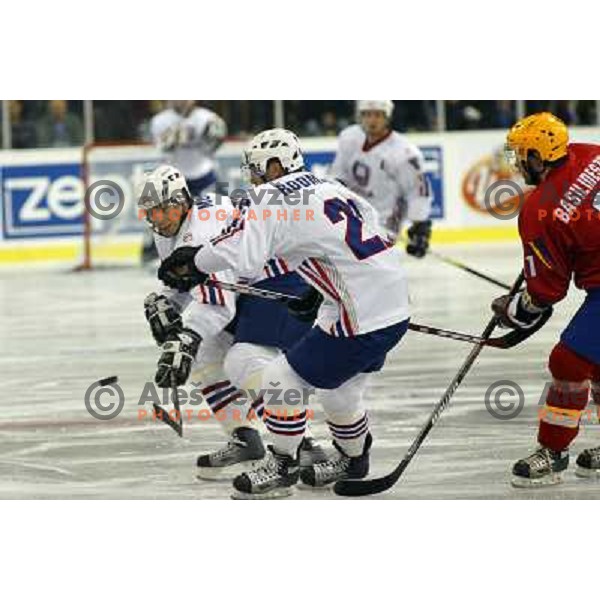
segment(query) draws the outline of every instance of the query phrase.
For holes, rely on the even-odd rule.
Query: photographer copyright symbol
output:
[[[485,192],[484,199],[484,203],[487,211],[491,216],[500,220],[509,220],[517,216],[524,202],[524,193],[521,187],[514,181],[507,179],[500,179],[488,186]],[[508,197],[503,200],[507,195]]]
[[[116,183],[110,180],[98,180],[89,186],[86,192],[85,199],[85,206],[90,215],[99,220],[109,220],[118,216],[124,207],[125,199],[124,193],[121,187]]]
[[[517,417],[524,408],[525,400],[524,393],[521,387],[513,381],[507,380],[501,380],[495,382],[489,386],[485,393],[484,400],[487,411],[493,417],[499,420],[510,420]],[[501,396],[509,396],[510,400],[502,403]]]
[[[115,378],[110,378],[105,380],[101,380],[94,383],[86,390],[85,397],[85,406],[89,414],[96,419],[101,420],[109,420],[119,415],[124,406],[125,400],[124,394],[122,389],[116,382]],[[106,394],[114,400],[115,394],[118,398],[118,402],[112,401],[106,403],[102,401],[102,396]]]

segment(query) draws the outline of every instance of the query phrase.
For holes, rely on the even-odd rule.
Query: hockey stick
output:
[[[169,426],[181,437],[183,437],[182,415],[178,395],[178,390],[174,380],[174,376],[172,373],[171,378],[172,400],[176,413],[179,417],[178,421],[176,421],[161,407],[155,403],[152,404],[157,418],[164,422]]]
[[[456,267],[477,277],[497,286],[506,290],[510,290],[511,289],[509,285],[467,265],[456,259],[444,255],[428,248],[426,255],[430,255],[443,262],[449,265]],[[403,235],[398,238],[404,243],[408,242]]]
[[[339,480],[334,486],[335,494],[343,496],[364,496],[383,492],[395,485],[406,469],[443,412],[448,406],[452,397],[476,360],[483,348],[484,344],[478,344],[471,351],[439,402],[436,405],[428,420],[424,425],[399,464],[391,473],[382,477],[368,480]],[[490,337],[498,322],[498,318],[494,316],[484,330],[481,337],[485,340]],[[522,271],[510,290],[509,295],[514,296],[519,290],[524,280],[524,272]]]
[[[475,269],[457,260],[438,253],[429,249],[428,253],[440,261],[458,268],[475,276],[506,290],[510,290],[511,289],[509,285]]]
[[[552,311],[550,310],[545,313],[536,326],[526,330],[513,330],[503,336],[488,339],[456,331],[410,322],[407,328],[416,332],[473,344],[483,345],[503,349],[512,348],[532,335],[542,327],[551,316]],[[277,301],[286,302],[300,299],[299,297],[254,287],[249,285],[223,282],[216,280],[207,280],[205,284],[230,291]]]
[[[549,307],[543,314],[538,322],[532,327],[528,329],[518,329],[512,330],[505,335],[493,338],[486,338],[449,330],[413,323],[409,323],[408,329],[417,332],[474,344],[502,349],[509,349],[521,343],[531,336],[544,326],[553,313],[552,307]]]
[[[300,297],[263,289],[245,284],[224,282],[217,280],[207,279],[203,284],[215,288],[265,299],[281,301],[285,303],[295,300],[300,300]]]

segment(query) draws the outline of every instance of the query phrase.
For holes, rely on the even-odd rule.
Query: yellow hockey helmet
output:
[[[541,112],[521,118],[509,131],[507,137],[507,158],[512,159],[511,162],[526,161],[530,151],[534,151],[538,153],[541,160],[548,164],[566,156],[569,139],[568,130],[564,122],[549,112]]]

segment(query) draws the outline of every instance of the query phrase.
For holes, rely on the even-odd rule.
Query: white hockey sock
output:
[[[271,435],[274,449],[279,453],[286,454],[293,457],[297,456],[298,449],[302,441],[304,435],[306,424],[306,410],[291,411],[287,410],[273,410],[265,409],[265,424]]]
[[[369,431],[367,413],[364,411],[360,413],[348,416],[336,415],[328,415],[327,423],[335,441],[346,455],[353,457],[362,455],[364,448],[366,437]]]
[[[212,412],[215,418],[221,425],[225,431],[229,434],[241,426],[249,426],[246,422],[246,415],[249,403],[245,399],[244,392],[233,386],[227,378],[223,380],[212,382],[208,385],[200,388],[202,395]]]
[[[299,377],[291,367],[284,356],[280,356],[269,364],[262,374],[262,391],[264,398],[264,409],[263,420],[272,437],[275,451],[295,457],[304,436],[307,418],[306,403],[311,388],[303,379]],[[257,409],[257,414],[260,409],[260,402],[256,400]]]

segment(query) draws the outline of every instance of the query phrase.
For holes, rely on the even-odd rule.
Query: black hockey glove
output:
[[[145,316],[151,328],[152,334],[158,345],[163,344],[171,333],[179,331],[182,327],[182,321],[180,313],[175,304],[164,295],[160,295],[155,293],[151,293],[144,299],[144,306]]]
[[[500,325],[508,328],[528,330],[536,327],[545,315],[552,310],[552,306],[540,306],[536,305],[526,290],[518,293],[512,298],[508,295],[504,295],[497,298],[493,301],[491,307],[493,312],[498,316]]]
[[[429,247],[430,240],[431,236],[432,226],[431,220],[414,222],[412,226],[408,229],[407,234],[408,238],[406,248],[407,253],[418,258],[424,257]]]
[[[185,246],[177,249],[161,263],[158,273],[158,278],[168,286],[182,292],[186,292],[196,286],[205,282],[209,278],[208,274],[198,271],[193,259],[202,246],[196,247]]]
[[[311,287],[309,291],[304,294],[299,300],[292,300],[287,303],[287,307],[291,315],[303,322],[313,322],[316,317],[324,298],[315,288]]]
[[[183,328],[181,331],[172,333],[162,347],[162,353],[158,363],[155,381],[158,387],[166,388],[183,385],[185,384],[190,374],[192,364],[195,358],[202,340],[201,336],[194,331],[188,328]]]

